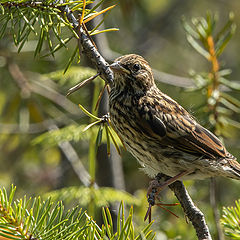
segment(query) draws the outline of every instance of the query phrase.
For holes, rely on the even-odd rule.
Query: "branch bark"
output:
[[[184,185],[181,181],[176,181],[171,184],[167,186],[172,190],[179,201],[187,218],[190,220],[196,232],[197,236],[199,240],[212,240],[208,227],[206,223],[204,215],[194,204]],[[159,183],[166,183],[167,179],[168,180],[172,178],[168,176],[161,173],[159,173],[156,177]]]
[[[80,54],[81,52],[85,54],[93,64],[104,81],[111,85],[113,81],[113,73],[109,66],[109,65],[99,52],[91,41],[86,33],[83,29],[81,25],[80,27],[78,21],[67,5],[62,10],[66,15],[70,23],[71,23],[79,38],[78,40],[79,50]],[[60,0],[59,3],[64,3],[64,0]]]
[[[87,35],[79,24],[75,17],[66,5],[63,11],[64,11],[69,21],[71,22],[79,37],[79,50],[83,52],[91,61],[97,69],[101,76],[105,81],[111,85],[113,81],[113,74],[108,64],[98,51],[90,40]],[[212,240],[211,236],[203,214],[194,204],[185,187],[182,182],[178,181],[172,183],[169,187],[175,194],[179,201],[186,215],[191,222],[196,231],[199,240]],[[163,177],[168,178],[168,175]],[[59,0],[62,1],[64,0]]]
[[[199,240],[212,240],[208,227],[205,220],[204,215],[194,204],[185,187],[181,181],[177,181],[168,186],[172,190],[179,201],[186,215],[191,222],[196,231],[197,236]]]
[[[199,240],[212,240],[208,227],[205,220],[204,215],[194,204],[184,185],[181,181],[177,181],[168,186],[172,190],[179,201],[182,207],[184,212],[189,220],[190,220],[192,224],[195,229],[197,236]],[[169,178],[166,175],[166,179]]]

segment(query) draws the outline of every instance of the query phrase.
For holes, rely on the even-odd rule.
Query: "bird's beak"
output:
[[[113,72],[125,73],[130,74],[130,71],[125,68],[121,66],[119,62],[115,62],[111,64],[110,67],[111,68]]]

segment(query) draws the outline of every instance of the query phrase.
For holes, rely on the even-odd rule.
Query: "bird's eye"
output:
[[[141,68],[142,67],[138,64],[134,64],[133,66],[133,70],[136,72],[140,70]]]

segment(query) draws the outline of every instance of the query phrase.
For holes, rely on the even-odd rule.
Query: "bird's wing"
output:
[[[181,116],[178,116],[175,123],[169,122],[164,122],[167,130],[166,137],[166,141],[169,141],[172,146],[177,149],[195,154],[199,154],[207,156],[213,158],[226,157],[227,153],[225,148],[218,138],[209,131],[191,119],[185,118]],[[188,128],[182,122],[188,122]],[[173,126],[174,124],[176,128],[174,133]]]
[[[217,137],[209,131],[196,122],[190,114],[180,106],[176,105],[172,108],[167,108],[165,104],[165,109],[163,109],[155,104],[151,106],[148,106],[148,114],[140,114],[141,118],[141,124],[142,130],[147,132],[151,135],[159,135],[161,142],[165,145],[171,146],[176,149],[193,154],[207,156],[213,159],[221,157],[226,157],[228,153],[223,145]]]

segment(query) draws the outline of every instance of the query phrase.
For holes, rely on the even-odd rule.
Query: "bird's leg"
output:
[[[155,179],[156,180],[151,181],[150,184],[149,188],[148,189],[147,195],[149,195],[153,188],[156,188],[157,190],[157,196],[158,194],[158,193],[172,183],[176,181],[183,176],[188,174],[192,172],[190,171],[185,171],[180,173],[175,176],[168,179],[163,183],[159,183],[160,179],[158,174]]]
[[[147,194],[148,201],[149,205],[147,212],[144,218],[144,220],[145,222],[148,217],[149,219],[149,224],[151,221],[151,209],[155,204],[155,200],[156,196],[155,195],[157,191],[158,190],[154,187],[151,187],[151,192]],[[153,181],[150,183],[151,184]]]
[[[148,200],[149,206],[146,214],[144,220],[146,220],[149,216],[149,222],[151,222],[151,208],[155,205],[155,201],[160,191],[162,190],[172,183],[176,181],[183,176],[188,174],[192,172],[190,171],[185,171],[180,173],[175,176],[168,179],[163,183],[160,183],[161,176],[159,175],[156,176],[155,180],[151,181],[147,193]],[[161,206],[163,205],[168,206],[172,206],[177,205],[179,204],[168,204],[158,203],[156,205],[166,210],[168,209],[165,208]],[[169,212],[176,216],[175,214],[168,210]]]

